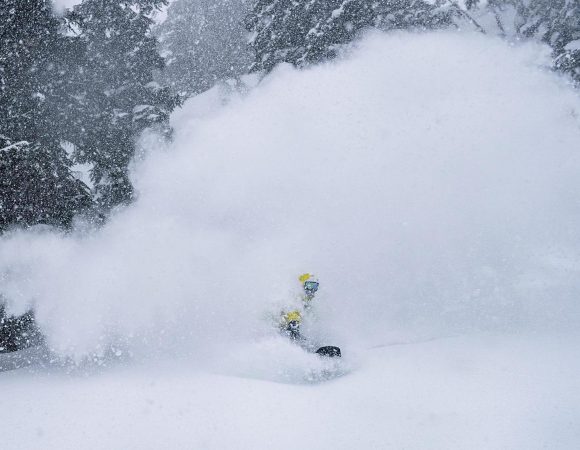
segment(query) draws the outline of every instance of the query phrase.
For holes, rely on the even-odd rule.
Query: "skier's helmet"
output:
[[[319,287],[319,282],[317,277],[309,273],[305,273],[298,278],[302,285],[304,290],[307,295],[312,296],[316,293]]]
[[[302,320],[302,316],[299,310],[295,310],[284,313],[282,317],[285,324],[287,325],[291,324],[295,324],[299,325]]]

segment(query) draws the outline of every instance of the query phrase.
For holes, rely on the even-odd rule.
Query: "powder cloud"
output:
[[[356,341],[374,345],[407,334],[430,336],[478,330],[563,328],[578,325],[580,204],[577,200],[580,138],[577,95],[563,80],[541,67],[547,60],[545,47],[529,44],[513,46],[494,38],[456,33],[369,35],[336,61],[304,71],[281,66],[248,93],[221,95],[218,88],[189,101],[173,117],[175,140],[167,147],[150,144],[145,160],[135,165],[134,178],[139,200],[116,214],[102,230],[64,235],[43,231],[13,233],[0,240],[1,291],[15,312],[32,305],[50,345],[66,353],[83,353],[104,347],[113,337],[137,345],[174,347],[200,353],[228,343],[253,340],[271,326],[263,317],[293,296],[298,273],[313,271],[321,278],[317,327],[337,342]]]

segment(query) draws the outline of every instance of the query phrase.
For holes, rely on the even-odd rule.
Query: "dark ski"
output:
[[[317,352],[316,353],[322,356],[329,357],[341,357],[341,351],[339,347],[333,346],[324,346],[315,351]]]

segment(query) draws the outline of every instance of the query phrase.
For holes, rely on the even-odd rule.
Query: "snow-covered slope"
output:
[[[89,376],[78,374],[12,372],[1,375],[3,406],[0,410],[3,449],[249,449],[424,449],[575,449],[580,441],[580,378],[579,337],[502,336],[482,335],[381,347],[359,353],[360,359],[351,373],[322,384],[303,383],[298,370],[285,384],[262,378],[260,369],[246,377],[226,375],[217,371],[200,371],[195,364],[187,361],[112,368]],[[302,364],[302,375],[308,375],[308,364]]]
[[[48,345],[63,357],[80,362],[79,369],[44,364],[0,374],[5,408],[0,408],[3,441],[11,448],[510,448],[574,448],[579,441],[578,330],[580,323],[580,202],[580,131],[578,94],[541,65],[548,60],[546,48],[529,44],[512,45],[479,35],[438,33],[421,35],[370,35],[341,60],[305,71],[282,67],[247,93],[231,94],[215,89],[193,99],[174,115],[175,141],[164,149],[153,136],[145,139],[146,155],[135,164],[134,178],[139,197],[135,205],[118,212],[102,230],[59,235],[43,230],[8,235],[0,243],[1,291],[15,313],[33,304]],[[314,270],[321,278],[315,321],[305,328],[320,343],[340,345],[344,351],[344,376],[316,384],[326,367],[315,357],[274,336],[268,318],[294,295],[297,274]]]

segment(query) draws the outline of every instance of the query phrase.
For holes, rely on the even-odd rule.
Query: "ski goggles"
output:
[[[314,281],[308,281],[304,282],[304,287],[305,291],[310,292],[315,292],[318,290],[319,284],[318,282]]]

